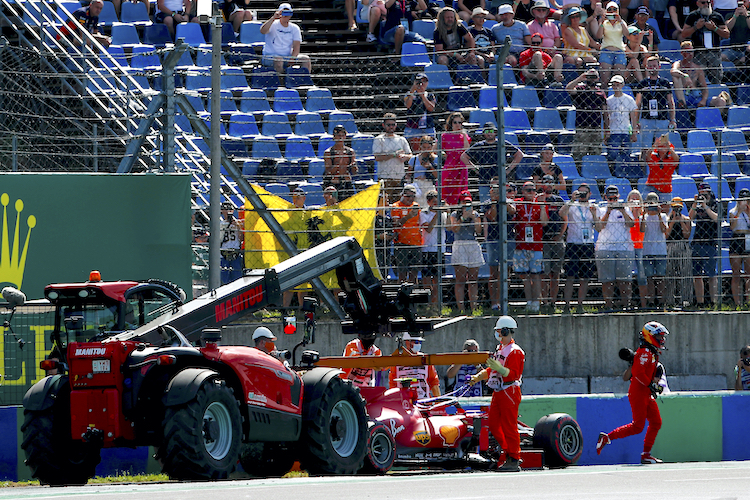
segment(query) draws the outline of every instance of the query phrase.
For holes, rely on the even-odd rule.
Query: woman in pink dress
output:
[[[446,156],[441,175],[442,198],[449,204],[454,205],[459,203],[461,192],[468,189],[468,168],[460,159],[462,153],[469,148],[470,140],[468,135],[463,128],[464,117],[459,111],[449,114],[445,127],[446,131],[442,135],[441,144]]]

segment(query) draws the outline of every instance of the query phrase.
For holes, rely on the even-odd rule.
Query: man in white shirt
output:
[[[608,127],[605,127],[605,138],[607,142],[607,155],[610,162],[624,163],[629,161],[630,141],[634,142],[637,137],[632,127],[631,116],[637,112],[637,107],[634,98],[623,92],[624,80],[621,75],[616,75],[609,80],[614,93],[607,98],[607,111]]]
[[[396,115],[392,113],[386,113],[383,117],[383,127],[385,132],[376,137],[373,142],[373,154],[376,161],[376,169],[378,180],[382,181],[384,190],[388,193],[389,199],[396,199],[400,197],[401,188],[405,174],[405,164],[413,155],[408,140],[401,136],[396,134]]]
[[[596,261],[599,279],[602,283],[602,292],[605,303],[605,309],[612,309],[615,283],[619,288],[621,300],[627,304],[631,295],[632,274],[633,270],[634,248],[629,229],[635,224],[631,211],[619,200],[619,189],[613,185],[606,187],[605,193],[606,205],[599,208],[599,219],[596,225],[599,234],[595,247]]]
[[[283,73],[285,68],[291,65],[297,64],[307,68],[311,73],[311,62],[309,56],[299,54],[302,40],[300,27],[290,22],[293,14],[293,9],[289,3],[282,3],[274,14],[260,27],[260,32],[265,35],[265,43],[263,49],[262,64],[268,66],[273,65],[277,73]]]

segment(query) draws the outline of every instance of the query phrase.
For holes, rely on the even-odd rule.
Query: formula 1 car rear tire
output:
[[[367,450],[367,429],[368,419],[364,401],[360,395],[359,390],[350,383],[337,376],[323,378],[318,383],[326,386],[305,389],[303,406],[307,409],[302,413],[308,416],[303,420],[302,437],[302,466],[311,474],[355,474],[362,466]]]
[[[393,466],[395,459],[395,441],[390,431],[386,425],[380,422],[370,422],[368,426],[368,430],[367,453],[360,473],[374,475],[382,475],[387,473]]]
[[[38,411],[24,410],[24,422],[22,426],[23,440],[21,446],[26,456],[26,463],[32,471],[32,477],[39,479],[40,483],[53,486],[76,485],[85,485],[94,476],[96,467],[100,461],[99,446],[79,440],[73,440],[71,436],[70,401],[70,387],[66,384],[57,394],[54,405],[47,409]]]
[[[185,404],[166,408],[163,424],[163,442],[158,454],[161,458],[164,472],[174,479],[195,480],[226,479],[234,469],[239,458],[242,434],[241,416],[237,399],[222,380],[210,379],[203,382],[194,399]]]
[[[583,448],[582,432],[578,424],[570,415],[562,413],[554,413],[542,417],[537,423],[534,429],[533,442],[533,447],[543,449],[545,465],[552,468],[561,468],[573,464],[580,458]]]

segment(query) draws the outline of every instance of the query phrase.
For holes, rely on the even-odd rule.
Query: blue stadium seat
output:
[[[201,119],[202,119],[209,130],[212,128],[211,116],[211,112],[200,112],[199,115]],[[226,130],[224,124],[219,120],[220,128],[220,135],[223,136],[227,135]]]
[[[479,91],[478,107],[481,109],[497,110],[498,106],[497,95],[497,86],[491,86],[487,85],[480,88]],[[503,101],[503,107],[509,107],[503,90],[500,91]]]
[[[363,160],[370,161],[374,160],[373,152],[373,146],[374,136],[367,134],[356,134],[351,141],[351,147],[355,150],[356,158],[359,160]]]
[[[270,111],[263,115],[263,121],[261,131],[264,136],[270,136],[279,139],[283,139],[293,134],[289,121],[286,114],[279,112]]]
[[[627,161],[616,161],[614,167],[613,172],[614,176],[627,179],[638,179],[644,175],[644,168],[637,154],[631,154]]]
[[[505,89],[511,89],[518,84],[513,68],[510,65],[504,64],[502,69],[503,87]],[[488,77],[488,84],[496,87],[498,81],[496,64],[491,64],[489,68]]]
[[[249,160],[245,160],[243,164],[242,171],[242,175],[245,177],[251,178],[256,176],[260,165],[260,161],[256,159],[251,159]]]
[[[312,159],[316,158],[316,155],[309,137],[294,135],[287,137],[284,155],[286,159],[295,161]]]
[[[420,35],[429,41],[433,40],[433,36],[436,24],[435,20],[428,20],[418,19],[413,21],[412,22],[411,31],[418,33]]]
[[[534,110],[539,107],[541,107],[536,87],[530,86],[517,86],[513,88],[511,98],[511,107],[527,110]]]
[[[570,95],[565,89],[551,88],[547,88],[544,93],[543,100],[543,104],[545,108],[557,108],[564,106],[572,107],[573,105]]]
[[[194,109],[196,113],[204,112],[206,111],[204,103],[202,97],[198,95],[190,94],[185,94],[184,96]]]
[[[727,179],[723,177],[721,184],[721,201],[729,201],[734,198]],[[719,199],[719,180],[715,175],[711,175],[703,179],[703,182],[707,182],[711,187],[711,189],[715,196]]]
[[[581,176],[587,178],[592,178],[597,180],[606,179],[612,176],[608,165],[606,156],[602,155],[586,155],[582,157],[581,168]]]
[[[468,85],[477,84],[484,85],[486,82],[479,66],[467,64],[459,64],[454,73],[454,78],[459,85]]]
[[[247,148],[243,140],[231,137],[226,136],[221,138],[221,145],[224,150],[226,155],[230,158],[248,158],[248,153]]]
[[[740,105],[746,105],[750,104],[750,85],[744,84],[738,86],[736,90],[737,96],[736,102]]]
[[[575,128],[576,114],[576,110],[577,109],[573,108],[572,109],[568,109],[566,115],[566,129],[569,130],[574,131],[576,127]]]
[[[291,89],[305,87],[313,87],[314,83],[307,68],[303,67],[288,67],[286,71],[285,82],[285,86]]]
[[[504,121],[506,130],[513,132],[517,132],[525,133],[531,130],[531,127],[527,113],[523,109],[509,108],[504,108]]]
[[[123,23],[129,23],[133,25],[146,26],[150,25],[151,21],[146,5],[141,2],[134,2],[126,1],[121,3],[121,9],[120,18]]]
[[[200,24],[194,23],[184,22],[178,24],[175,28],[175,39],[184,38],[187,44],[192,47],[199,47],[206,44],[206,41],[201,28]]]
[[[695,126],[696,128],[708,130],[715,130],[724,128],[724,121],[720,109],[715,107],[701,107],[696,109]]]
[[[158,55],[157,55],[155,46],[151,45],[139,45],[132,46],[132,57],[129,65],[133,68],[137,68],[152,71],[159,71],[162,69],[162,65]]]
[[[575,139],[575,132],[565,130],[567,131],[562,131],[557,135],[556,142],[556,152],[563,155],[570,155],[572,152],[572,145]]]
[[[525,153],[536,155],[540,154],[541,148],[545,145],[552,142],[548,134],[542,131],[532,131],[525,135],[524,149],[523,147]]]
[[[222,90],[230,90],[234,92],[241,92],[249,88],[248,83],[242,68],[229,66],[229,67],[221,67],[220,85]]]
[[[709,173],[702,154],[692,153],[686,153],[682,155],[681,154],[679,163],[678,170],[680,176],[695,178],[700,178],[707,177]]]
[[[359,133],[353,114],[347,111],[334,111],[329,114],[328,134],[333,134],[333,129],[336,125],[341,124],[345,127],[347,134],[351,135]]]
[[[324,160],[320,159],[311,159],[308,165],[308,175],[311,181],[316,182],[322,182],[325,171],[325,164]]]
[[[505,141],[509,142],[517,147],[521,146],[520,145],[517,134],[513,132],[511,132],[505,131],[504,135]]]
[[[326,133],[320,114],[316,112],[302,111],[297,113],[295,123],[295,134],[315,138],[317,139]]]
[[[538,155],[528,155],[524,154],[524,157],[516,168],[516,179],[523,180],[530,179],[533,171],[535,167],[539,165],[540,159]]]
[[[744,131],[730,128],[721,131],[721,150],[725,152],[736,153],[750,154],[749,148],[745,138]]]
[[[78,1],[61,1],[57,10],[58,15],[60,16],[63,22],[66,22],[69,18],[69,14],[68,16],[63,9],[59,8],[62,7],[67,10],[68,13],[72,14],[76,10],[82,7],[81,3]]]
[[[674,62],[682,60],[682,55],[680,49],[680,41],[662,38],[659,47],[659,54],[669,59]]]
[[[239,42],[241,43],[250,45],[254,47],[263,48],[265,41],[265,35],[260,33],[260,28],[263,23],[259,21],[244,21],[240,28],[240,33]]]
[[[610,177],[605,180],[604,186],[607,187],[613,185],[617,187],[620,193],[620,197],[624,200],[626,199],[628,194],[632,189],[631,183],[628,179],[617,177]]]
[[[687,151],[691,153],[712,154],[718,152],[711,132],[707,130],[689,130],[687,137]]]
[[[447,105],[448,110],[453,111],[466,111],[477,107],[473,93],[468,86],[453,86],[448,90]]]
[[[497,127],[496,113],[487,109],[475,109],[470,111],[469,116],[469,122],[476,123],[481,127],[488,121],[492,122]]]
[[[318,143],[318,157],[323,158],[325,150],[333,146],[335,142],[331,134],[326,134],[320,137]]]
[[[230,115],[228,125],[228,135],[245,139],[253,139],[259,136],[260,134],[254,115],[250,113],[237,112]]]
[[[428,90],[447,90],[454,85],[453,84],[449,70],[447,66],[439,64],[431,64],[425,68],[425,72],[428,77]],[[419,20],[415,21],[415,23]]]
[[[115,68],[116,66],[114,62],[115,61],[120,64],[123,68],[128,66],[128,61],[123,46],[111,44],[107,49],[107,53],[112,57],[101,56],[99,59],[102,67],[106,67]]]
[[[681,137],[680,133],[676,131],[671,131],[668,135],[670,141],[675,148],[676,152],[686,152],[686,150]],[[652,143],[646,147],[650,147],[653,144],[653,140]]]
[[[430,65],[431,63],[425,44],[421,42],[403,42],[400,63],[402,67],[414,67],[423,68]]]
[[[290,181],[290,183],[303,178],[304,174],[303,173],[302,167],[298,161],[293,161],[289,159],[285,158],[286,159],[277,163],[276,176],[279,179],[283,181]]]
[[[274,90],[281,86],[279,76],[273,68],[265,67],[257,67],[253,69],[251,79],[251,87],[266,90]]]
[[[210,69],[212,66],[212,52],[208,50],[198,50],[196,56],[196,65],[202,68],[206,68]],[[220,65],[222,68],[222,70],[228,66],[223,54],[220,54]]]
[[[260,136],[253,141],[251,158],[257,158],[261,159],[266,158],[280,159],[283,158],[277,140],[273,137],[268,137]]]
[[[116,13],[113,3],[105,1],[101,12],[98,17],[99,19],[99,25],[102,26],[111,27],[113,23],[118,22],[119,20]]]
[[[116,22],[111,27],[111,45],[128,46],[140,45],[140,39],[135,24]],[[142,3],[138,5],[145,7]],[[131,2],[124,2],[128,4]]]
[[[541,131],[561,131],[565,129],[562,122],[559,111],[556,109],[552,109],[541,107],[535,109],[534,118],[534,130]]]
[[[736,156],[732,153],[728,152],[723,152],[721,155],[721,166],[722,178],[728,178],[726,179],[736,178],[742,176]],[[711,169],[710,171],[711,175],[718,176],[718,172],[719,164],[718,166],[719,157],[718,153],[712,155],[711,162]]]
[[[115,76],[111,75],[108,70],[100,69],[89,69],[87,76],[87,89],[95,95],[107,95],[114,94],[116,90],[121,87]]]
[[[315,87],[307,90],[305,108],[308,111],[322,113],[329,113],[337,110],[333,100],[331,91],[327,88]]]
[[[735,193],[739,193],[740,190],[744,188],[750,189],[750,176],[742,175],[744,176],[739,177],[735,179]]]
[[[745,130],[750,129],[750,107],[742,105],[744,106],[732,106],[728,108],[727,127],[736,130]]]
[[[294,89],[284,88],[277,88],[274,93],[274,102],[273,107],[274,111],[285,113],[289,116],[294,116],[299,112],[304,110],[300,96],[298,91]]]
[[[184,77],[185,79],[185,89],[190,90],[207,93],[211,90],[211,80],[210,71],[207,69],[200,68],[196,66],[186,73]]]
[[[661,33],[658,22],[657,20],[651,17],[649,17],[648,21],[647,19],[647,24],[651,26],[654,29],[660,40],[662,40],[665,38]]]
[[[234,100],[233,93],[229,90],[220,90],[220,110],[222,115],[227,115],[238,112],[237,106]],[[211,111],[212,101],[212,95],[213,94],[209,93],[207,101],[207,110]]]
[[[563,175],[565,179],[578,179],[581,177],[576,167],[573,157],[569,155],[555,154],[553,160],[553,161],[562,171]],[[573,186],[574,189],[577,186]]]
[[[144,43],[153,45],[162,49],[168,43],[172,43],[173,41],[168,29],[165,25],[157,23],[144,27],[144,32],[143,41]]]
[[[286,198],[290,198],[291,196],[290,190],[288,185],[283,183],[269,183],[264,186],[265,190],[274,195]]]
[[[270,104],[264,91],[260,89],[247,89],[242,91],[239,110],[246,113],[252,113],[257,116],[265,113],[271,111]]]

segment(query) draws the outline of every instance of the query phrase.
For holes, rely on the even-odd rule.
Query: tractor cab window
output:
[[[175,304],[174,299],[159,290],[149,289],[144,289],[127,297],[124,309],[124,329],[128,330],[137,328],[147,323],[172,310]]]
[[[69,341],[86,342],[106,332],[111,332],[116,328],[117,322],[117,308],[116,304],[107,305],[98,303],[83,302],[63,305],[60,309],[60,320],[59,331],[67,333]]]

